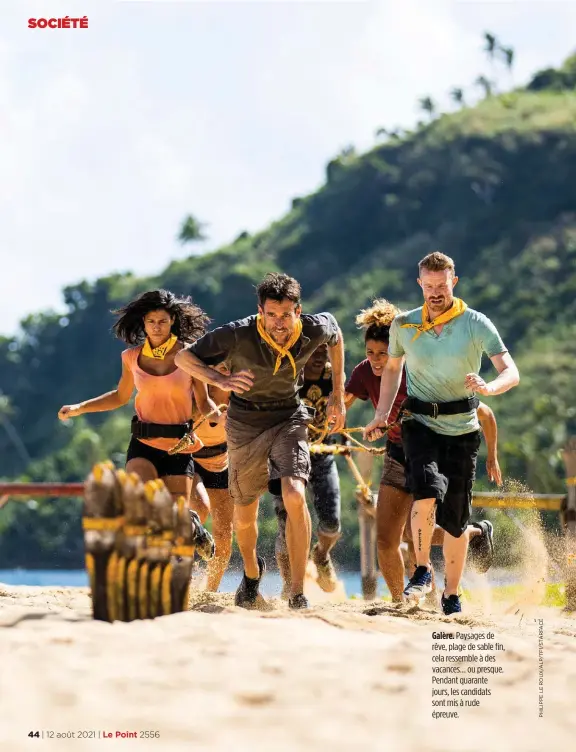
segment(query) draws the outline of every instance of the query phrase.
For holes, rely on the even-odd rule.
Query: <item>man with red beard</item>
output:
[[[445,587],[442,599],[442,611],[447,615],[461,611],[459,587],[465,563],[469,537],[467,532],[480,438],[477,394],[490,396],[504,393],[519,383],[518,370],[492,322],[484,315],[467,307],[463,300],[454,297],[453,290],[458,281],[452,259],[441,253],[431,253],[419,262],[419,280],[425,301],[424,306],[396,316],[391,322],[387,363],[382,373],[379,402],[374,419],[366,426],[364,434],[369,441],[379,438],[390,419],[406,366],[408,398],[403,405],[409,414],[402,422],[402,441],[407,463],[409,489],[414,499],[411,515],[411,527],[415,550],[416,569],[403,593],[407,599],[418,601],[432,590],[430,554],[435,519],[444,531]],[[487,354],[499,375],[488,384],[478,374],[483,353]]]

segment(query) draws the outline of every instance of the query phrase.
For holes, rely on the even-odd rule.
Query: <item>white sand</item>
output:
[[[465,616],[448,618],[417,609],[402,613],[381,602],[372,605],[357,601],[319,604],[308,614],[293,614],[278,600],[269,613],[246,612],[232,607],[232,595],[198,596],[190,612],[148,621],[112,625],[92,621],[87,590],[73,588],[0,587],[0,748],[12,752],[23,750],[219,750],[235,752],[246,750],[346,750],[442,752],[567,751],[576,748],[576,619],[556,610],[522,606],[517,614],[497,611],[488,614],[468,608]],[[481,699],[480,707],[461,708],[461,719],[433,720],[432,710],[432,631],[492,631],[507,650],[497,656],[505,674],[488,679],[493,696]],[[58,732],[81,732],[158,731],[160,739],[61,739]],[[538,618],[544,618],[544,718],[538,718]],[[44,740],[27,738],[29,731],[44,731]]]

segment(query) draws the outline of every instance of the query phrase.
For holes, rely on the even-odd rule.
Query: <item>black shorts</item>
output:
[[[171,455],[166,451],[155,448],[143,443],[133,436],[127,450],[126,462],[139,458],[148,460],[154,466],[159,478],[170,476],[186,476],[193,478],[195,472],[193,458],[191,454],[184,454],[182,453]]]
[[[208,470],[201,466],[199,462],[195,462],[195,472],[200,478],[206,489],[228,489],[228,469],[218,472],[213,472]]]
[[[477,457],[481,441],[480,430],[456,436],[439,434],[413,418],[402,422],[402,435],[405,454],[409,488],[415,500],[432,498],[436,499],[436,523],[453,537],[459,538],[467,527],[471,512],[472,490],[475,478]]]

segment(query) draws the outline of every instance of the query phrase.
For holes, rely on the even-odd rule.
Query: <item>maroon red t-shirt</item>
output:
[[[365,401],[370,399],[374,407],[377,408],[380,392],[381,377],[374,374],[367,358],[355,367],[345,387],[346,392],[351,394],[360,399]],[[392,407],[389,417],[389,422],[393,422],[397,419],[401,405],[407,396],[407,390],[405,369],[403,370],[401,382],[397,395]],[[401,430],[400,426],[396,426],[388,432],[387,436],[390,441],[401,444]]]

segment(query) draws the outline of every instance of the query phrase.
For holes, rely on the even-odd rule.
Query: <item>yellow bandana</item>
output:
[[[147,337],[142,349],[142,355],[151,358],[163,360],[167,354],[174,346],[178,339],[176,335],[171,335],[169,339],[158,347],[152,348]]]
[[[428,317],[428,307],[425,302],[422,309],[422,324],[409,323],[401,325],[401,328],[414,328],[417,330],[412,340],[416,340],[421,334],[430,330],[437,326],[447,323],[465,312],[467,308],[467,304],[462,300],[458,298],[454,298],[452,307],[429,322]]]
[[[292,355],[289,351],[291,347],[295,344],[300,337],[302,332],[302,324],[300,319],[297,320],[293,334],[285,346],[278,345],[264,329],[260,315],[258,313],[257,318],[257,330],[262,339],[278,354],[273,374],[275,376],[280,366],[283,358],[287,356],[292,366],[295,380],[297,376],[296,364]]]

